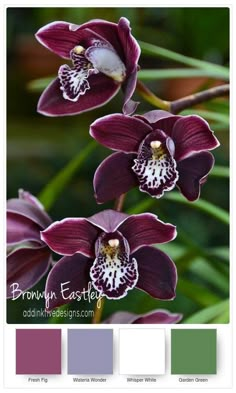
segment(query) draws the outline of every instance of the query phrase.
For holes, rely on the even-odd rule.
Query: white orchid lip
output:
[[[120,242],[119,241],[118,239],[110,239],[109,241],[108,239],[108,244],[112,247],[118,247]]]

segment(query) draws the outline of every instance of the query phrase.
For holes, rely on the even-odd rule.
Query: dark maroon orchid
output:
[[[124,91],[124,103],[123,110],[125,114],[130,114],[135,111],[137,104],[131,100],[133,94],[136,86],[138,62],[140,54],[140,48],[137,42],[131,34],[131,30],[127,19],[122,17],[117,24],[102,20],[93,20],[79,26],[65,22],[53,22],[43,27],[36,33],[36,37],[41,44],[61,57],[65,59],[70,59],[72,63],[72,68],[68,64],[60,66],[58,74],[58,78],[51,83],[41,95],[38,105],[38,112],[50,116],[58,116],[71,115],[81,113],[103,105],[112,99],[112,98],[119,90],[121,86]]]
[[[170,313],[169,311],[162,309],[152,311],[145,314],[140,314],[140,315],[125,311],[120,311],[116,312],[102,323],[109,324],[171,324],[178,323],[182,318],[182,314],[174,313]]]
[[[46,293],[56,293],[56,299],[50,300],[50,307],[53,308],[72,300],[68,293],[77,293],[86,291],[90,282],[100,295],[112,299],[120,299],[127,295],[128,291],[136,287],[145,291],[155,298],[169,300],[174,298],[177,276],[174,263],[165,253],[148,245],[152,244],[169,242],[176,237],[176,230],[173,225],[164,223],[151,213],[147,213],[130,216],[126,214],[111,210],[106,210],[88,218],[69,218],[54,223],[41,233],[41,238],[53,251],[66,256],[54,265],[48,277],[46,287]],[[66,297],[61,294],[62,283],[66,283],[67,293]]]
[[[53,222],[45,211],[43,207],[40,203],[34,196],[20,189],[19,194],[19,198],[10,199],[7,203],[7,290],[7,297],[12,298],[12,284],[17,283],[22,292],[34,286],[49,269],[51,261],[51,251],[40,238],[40,232]]]
[[[214,164],[214,158],[209,151],[217,147],[219,143],[206,121],[197,115],[183,116],[173,115],[168,112],[157,110],[141,115],[131,117],[120,114],[109,115],[97,120],[91,125],[90,135],[103,145],[117,151],[104,160],[98,168],[94,177],[94,185],[95,195],[98,203],[103,203],[118,197],[132,188],[139,185],[139,190],[145,192],[153,197],[160,198],[165,191],[171,191],[176,185],[183,195],[191,202],[199,198],[200,188]]]

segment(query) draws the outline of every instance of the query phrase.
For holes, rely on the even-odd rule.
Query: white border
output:
[[[5,211],[6,179],[6,109],[6,89],[5,85],[6,79],[5,55],[6,51],[6,33],[5,35],[6,26],[5,13],[6,7],[86,7],[89,2],[82,0],[71,0],[67,2],[60,0],[50,0],[52,1],[42,0],[37,4],[31,0],[26,0],[22,2],[17,0],[13,1],[8,0],[1,4],[2,18],[1,42],[2,46],[2,71],[1,75],[5,75],[2,79],[2,88],[1,103],[3,123],[1,129],[1,157],[2,161],[1,166],[1,185],[0,189],[1,221],[0,240],[1,238],[1,276],[3,280],[2,286],[3,290],[3,302],[0,302],[2,309],[2,327],[4,327],[6,310],[5,305]],[[232,37],[235,37],[235,32],[236,14],[234,1],[222,0],[207,0],[209,1],[187,0],[177,1],[177,0],[158,2],[149,0],[144,2],[140,0],[132,1],[128,2],[123,0],[118,1],[114,0],[112,3],[112,7],[205,7],[230,7],[231,11],[230,23],[231,37],[231,58],[230,62],[231,70],[231,96],[230,100],[231,106],[233,109],[234,83],[235,53],[232,46]],[[231,298],[230,311],[231,323],[235,328],[235,312],[233,313],[234,304],[233,300],[236,293],[233,277],[235,273],[234,262],[235,253],[233,248],[235,240],[234,221],[236,217],[236,208],[234,202],[235,192],[234,177],[235,161],[236,131],[233,126],[235,125],[235,115],[232,110],[230,123],[231,133],[231,143],[230,151],[231,157],[230,161],[231,165],[231,184],[230,189],[231,207],[230,211],[231,217],[231,253],[230,251],[231,258],[231,290],[230,294]],[[89,7],[111,7],[111,3],[108,1],[96,1],[90,0]],[[236,388],[235,377],[232,389],[222,389],[221,392],[229,392]],[[24,391],[24,389],[11,389],[12,392]],[[165,393],[172,392],[173,389],[164,389]],[[208,392],[210,389],[201,389],[201,392]],[[236,340],[233,340],[234,355],[235,353],[235,344]],[[122,389],[122,391],[129,393],[130,389]],[[104,389],[97,389],[97,392],[102,393]],[[51,389],[42,389],[50,393]],[[110,389],[109,391],[117,392],[117,390]],[[80,391],[86,391],[87,390],[79,388]],[[189,389],[188,391],[195,391],[195,389]],[[28,392],[34,389],[27,389]],[[190,326],[194,328],[195,324]],[[1,341],[3,344],[3,335]],[[144,390],[148,392],[149,388]],[[1,366],[1,371],[4,369]],[[162,389],[157,390],[162,392]]]

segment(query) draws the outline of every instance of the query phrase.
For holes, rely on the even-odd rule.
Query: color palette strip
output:
[[[66,351],[67,359],[67,375],[112,375],[114,367],[113,360],[114,356],[113,349],[113,329],[94,329],[67,329],[67,341],[62,349],[61,329],[16,329],[16,374],[37,375],[61,374],[61,367],[62,351]],[[115,347],[118,352],[119,364],[119,375],[162,375],[166,373],[166,344],[165,329],[159,328],[120,328],[119,333],[119,341]],[[170,359],[172,375],[203,374],[208,375],[217,373],[217,334],[216,329],[171,329],[171,340]]]

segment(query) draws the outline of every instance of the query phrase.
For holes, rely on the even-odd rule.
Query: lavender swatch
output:
[[[61,329],[16,329],[16,374],[61,374]]]
[[[89,375],[98,374],[102,375],[105,374],[113,374],[113,333],[112,329],[68,329],[68,374],[91,374]]]

